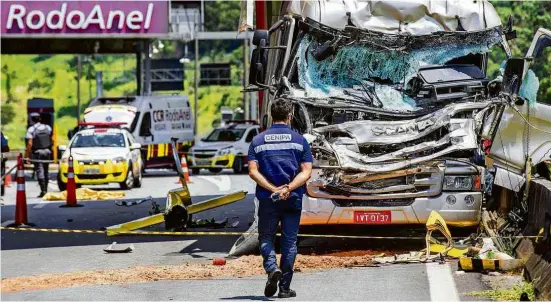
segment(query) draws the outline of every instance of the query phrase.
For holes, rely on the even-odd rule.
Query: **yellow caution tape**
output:
[[[228,232],[200,231],[200,232],[184,231],[178,232],[174,231],[119,231],[117,235],[153,235],[176,236],[188,236],[192,235],[211,236],[229,236],[252,235],[258,235],[258,232]],[[418,240],[425,239],[425,237],[390,236],[365,236],[343,235],[304,234],[298,234],[299,237],[331,238],[354,239],[379,239],[402,240]],[[13,227],[0,227],[0,230],[20,231],[39,232],[66,233],[81,233],[106,234],[108,231],[100,230],[72,229],[42,228],[35,228],[23,227],[19,228]],[[501,238],[533,238],[538,236],[515,236],[513,237],[498,237]],[[495,237],[487,237],[490,238],[497,238]]]
[[[76,190],[76,196],[77,200],[103,200],[120,198],[125,197],[125,192],[107,191],[97,191],[87,188],[81,188]],[[66,200],[67,195],[67,191],[62,191],[64,192],[56,193],[50,192],[46,194],[43,198],[43,200],[53,201]]]

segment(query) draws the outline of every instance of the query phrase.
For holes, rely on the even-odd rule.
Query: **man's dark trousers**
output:
[[[49,173],[49,164],[46,162],[35,162],[34,167],[38,182],[45,182],[47,187],[48,180],[50,178],[48,177]],[[32,154],[32,159],[44,161],[49,161],[52,153],[49,149],[37,149],[39,150],[34,150]],[[41,189],[43,189],[42,186]]]
[[[301,214],[302,199],[297,197],[291,197],[286,200],[282,200],[275,202],[270,199],[259,199],[258,219],[259,217],[258,227],[259,233],[260,251],[263,257],[263,262],[266,272],[271,272],[275,270],[277,266],[277,262],[275,250],[275,241],[279,223],[281,223],[281,257],[280,268],[283,274],[279,287],[288,291],[293,275],[293,268],[297,252],[297,248],[296,244]]]

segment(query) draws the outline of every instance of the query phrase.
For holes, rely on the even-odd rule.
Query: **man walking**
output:
[[[40,113],[30,113],[32,125],[28,128],[26,136],[27,141],[26,148],[26,157],[37,160],[47,161],[51,159],[52,135],[52,130],[50,126],[42,123],[41,124]],[[39,184],[41,192],[37,197],[42,197],[47,193],[48,181],[48,162],[34,162],[34,168]]]
[[[305,184],[311,176],[312,170],[312,155],[308,144],[304,137],[292,130],[289,126],[292,117],[293,105],[289,100],[280,99],[273,102],[270,107],[273,124],[270,128],[255,137],[249,147],[248,155],[249,175],[257,183],[256,196],[259,202],[258,215],[258,224],[260,247],[260,251],[263,257],[263,264],[268,276],[264,294],[269,298],[277,292],[279,282],[279,298],[295,297],[296,293],[290,287],[297,250],[296,244],[302,206],[302,197],[305,192]],[[278,227],[281,222],[281,269],[277,266],[277,262],[274,244]]]

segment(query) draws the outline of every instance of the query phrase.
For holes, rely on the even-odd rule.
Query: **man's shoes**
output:
[[[268,274],[268,280],[265,287],[264,295],[267,297],[271,297],[275,295],[277,291],[278,287],[278,283],[282,277],[282,273],[280,269],[276,268],[277,269],[273,271]]]
[[[45,196],[47,193],[47,192],[42,191],[37,197],[37,198],[41,198]]]
[[[290,289],[286,290],[282,289],[280,289],[278,294],[278,298],[287,298],[296,297],[296,292],[294,290]]]

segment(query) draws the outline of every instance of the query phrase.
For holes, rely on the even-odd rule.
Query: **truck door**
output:
[[[548,54],[551,50],[551,31],[543,29],[539,29],[526,56],[527,60],[515,59],[523,79],[518,92],[522,98],[513,105],[507,106],[502,114],[490,153],[497,165],[521,175],[523,175],[527,155],[531,157],[532,165],[536,165],[542,161],[551,159],[551,99],[537,99],[537,92],[539,85],[539,79],[549,78],[549,71],[541,68],[549,56]],[[508,73],[507,66],[504,78],[504,86],[512,85],[513,80],[507,82],[506,79],[513,79]],[[514,61],[508,60],[507,65],[513,65]],[[542,55],[545,51],[547,55]],[[512,67],[509,71],[516,68]]]

